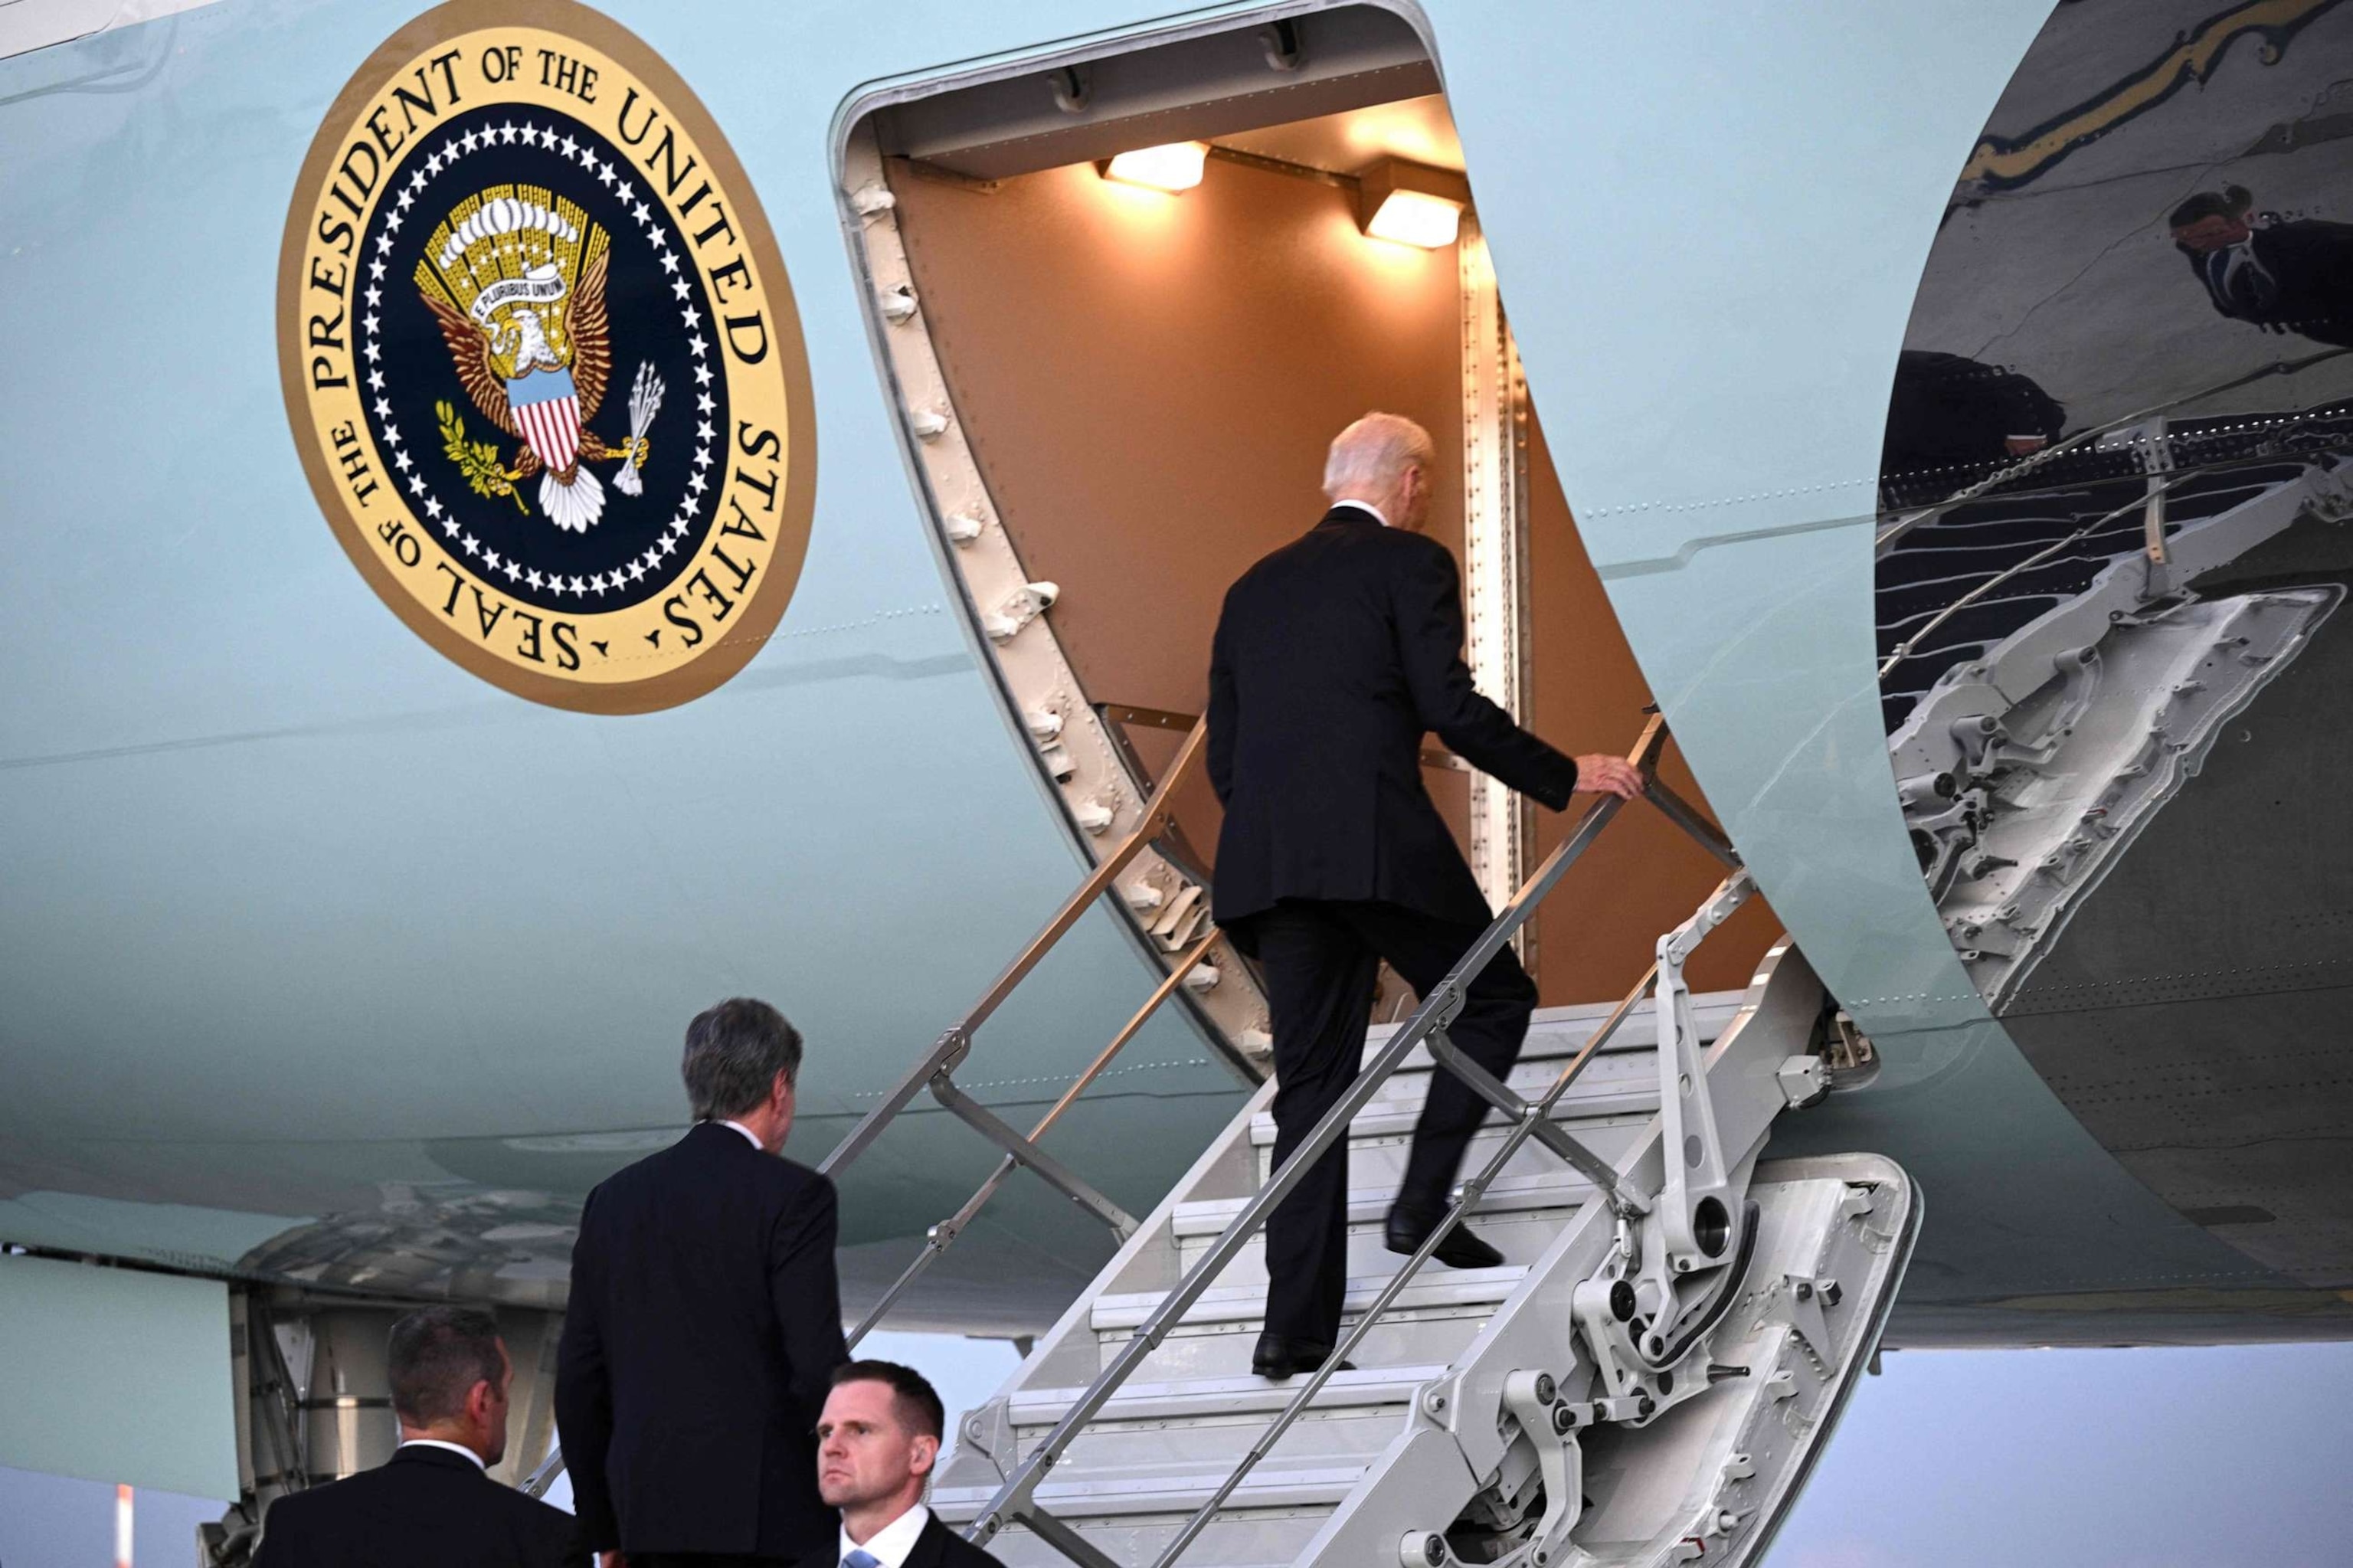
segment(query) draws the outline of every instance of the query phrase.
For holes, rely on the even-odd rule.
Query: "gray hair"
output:
[[[1430,434],[1414,421],[1394,414],[1372,411],[1352,423],[1335,438],[1329,449],[1324,479],[1325,495],[1335,498],[1345,491],[1383,491],[1394,485],[1409,465],[1418,463],[1427,468],[1434,461],[1435,448]]]
[[[788,1084],[796,1084],[803,1052],[800,1033],[770,1004],[749,998],[733,998],[699,1013],[687,1029],[681,1071],[693,1116],[699,1120],[730,1118],[750,1111],[767,1100],[776,1075],[782,1072]]]
[[[505,1366],[495,1320],[486,1310],[446,1305],[428,1308],[404,1316],[393,1324],[387,1344],[388,1382],[396,1415],[409,1427],[427,1428],[462,1414],[474,1385],[488,1382],[494,1389],[501,1387]]]

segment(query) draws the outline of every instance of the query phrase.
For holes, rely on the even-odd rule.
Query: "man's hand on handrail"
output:
[[[1621,800],[1631,800],[1642,792],[1644,785],[1643,774],[1623,757],[1611,754],[1579,755],[1573,759],[1577,770],[1576,792],[1613,795]]]

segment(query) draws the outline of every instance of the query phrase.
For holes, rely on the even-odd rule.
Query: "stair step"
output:
[[[1656,1052],[1646,1050],[1605,1054],[1588,1062],[1556,1105],[1556,1111],[1585,1102],[1604,1101],[1614,1096],[1647,1088],[1655,1093],[1658,1078]],[[1549,1091],[1567,1065],[1567,1059],[1532,1059],[1525,1055],[1504,1077],[1508,1086],[1526,1099],[1535,1099]],[[1430,1066],[1402,1068],[1385,1084],[1368,1108],[1398,1102],[1419,1107],[1437,1068]]]
[[[1616,1003],[1588,1003],[1536,1010],[1521,1055],[1523,1061],[1558,1061],[1577,1053],[1613,1009]],[[1740,991],[1697,993],[1693,998],[1694,1023],[1703,1042],[1713,1042],[1736,1015],[1744,997]],[[1655,1049],[1658,1026],[1650,1002],[1640,1004],[1599,1054],[1603,1058]],[[1371,1056],[1410,1020],[1407,1018],[1373,1025],[1367,1032],[1366,1056]],[[1401,1070],[1428,1070],[1431,1064],[1426,1046],[1416,1046]]]
[[[1659,1112],[1659,1093],[1655,1082],[1641,1087],[1630,1086],[1582,1097],[1566,1097],[1555,1106],[1550,1119],[1560,1124],[1628,1117],[1646,1121]],[[1411,1134],[1421,1109],[1419,1099],[1406,1103],[1377,1097],[1350,1122],[1351,1140],[1404,1137]],[[1250,1137],[1254,1147],[1270,1148],[1275,1142],[1277,1130],[1272,1112],[1262,1112],[1253,1117]],[[1490,1121],[1498,1128],[1504,1124],[1499,1113],[1490,1112]]]
[[[1471,1222],[1477,1234],[1503,1252],[1510,1263],[1531,1264],[1595,1191],[1586,1178],[1562,1167],[1547,1153],[1541,1157],[1556,1168],[1518,1175],[1492,1188]],[[1395,1191],[1393,1186],[1352,1188],[1348,1201],[1348,1270],[1351,1275],[1384,1276],[1403,1260],[1386,1247],[1385,1221]],[[1211,1248],[1249,1201],[1238,1198],[1179,1203],[1171,1220],[1180,1266],[1188,1269]],[[1250,1240],[1220,1277],[1227,1284],[1263,1283],[1266,1277],[1263,1234]]]
[[[1200,1475],[1226,1465],[1262,1434],[1304,1383],[1272,1383],[1253,1375],[1228,1375],[1139,1384],[1113,1398],[1063,1455],[1052,1475],[1059,1485],[1077,1489],[1159,1481],[1180,1489]],[[1390,1446],[1421,1385],[1443,1373],[1441,1365],[1423,1364],[1337,1373],[1278,1441],[1268,1462],[1273,1471],[1359,1471]],[[1008,1464],[1029,1455],[1085,1391],[1065,1386],[1026,1393],[1008,1402],[1012,1452],[1002,1460]]]
[[[1279,1384],[1253,1375],[1130,1384],[1119,1391],[1095,1417],[1095,1425],[1138,1421],[1172,1421],[1239,1414],[1271,1416],[1287,1405],[1300,1385],[1296,1381]],[[1446,1372],[1443,1363],[1363,1369],[1334,1374],[1308,1407],[1314,1413],[1398,1405],[1410,1402],[1420,1386]],[[1008,1401],[1008,1413],[1017,1430],[1049,1426],[1060,1421],[1085,1390],[1071,1387],[1020,1391]]]
[[[1553,1107],[1552,1118],[1564,1121],[1615,1115],[1656,1114],[1659,1087],[1655,1051],[1644,1051],[1604,1055],[1590,1062]],[[1426,1098],[1435,1067],[1399,1070],[1361,1110],[1352,1123],[1352,1136],[1359,1139],[1409,1129]],[[1549,1090],[1558,1076],[1562,1063],[1523,1058],[1505,1076],[1506,1085],[1524,1098],[1535,1100]],[[1262,1145],[1272,1142],[1274,1119],[1271,1107],[1252,1116],[1252,1142]]]
[[[1391,1128],[1350,1141],[1350,1181],[1352,1189],[1395,1189],[1401,1181],[1409,1151],[1412,1117],[1399,1117]],[[1605,1161],[1614,1164],[1641,1139],[1656,1113],[1635,1112],[1602,1118],[1588,1118],[1557,1123]],[[1514,1155],[1498,1175],[1514,1181],[1567,1170],[1562,1160],[1531,1138]],[[1465,1173],[1482,1169],[1511,1129],[1498,1118],[1486,1123],[1472,1139],[1461,1169]],[[1253,1149],[1260,1182],[1269,1180],[1274,1164],[1271,1137]]]
[[[1537,1211],[1572,1211],[1595,1196],[1592,1185],[1584,1176],[1556,1163],[1554,1169],[1499,1179],[1485,1193],[1474,1218]],[[1220,1235],[1251,1200],[1245,1198],[1184,1201],[1176,1206],[1171,1224],[1173,1234],[1181,1239]],[[1395,1196],[1394,1186],[1353,1186],[1348,1192],[1348,1218],[1350,1224],[1381,1224]]]
[[[1227,1456],[1221,1463],[1163,1475],[1126,1472],[1115,1478],[1071,1480],[1059,1475],[1037,1488],[1036,1499],[1050,1512],[1073,1525],[1127,1517],[1189,1513],[1207,1501],[1230,1473],[1234,1456]],[[1286,1463],[1277,1455],[1261,1463],[1234,1493],[1222,1512],[1229,1514],[1255,1509],[1329,1510],[1343,1501],[1361,1478],[1374,1454],[1367,1454],[1366,1464]],[[994,1488],[935,1488],[932,1505],[953,1522],[966,1522],[990,1499]]]
[[[1441,1312],[1453,1308],[1474,1309],[1492,1306],[1506,1298],[1526,1271],[1519,1265],[1476,1270],[1451,1270],[1433,1265],[1416,1277],[1391,1308],[1391,1313]],[[1179,1321],[1184,1325],[1258,1325],[1263,1319],[1265,1289],[1263,1285],[1214,1286],[1203,1294]],[[1143,1325],[1167,1297],[1165,1291],[1101,1295],[1091,1306],[1091,1324],[1099,1333],[1134,1330]],[[1361,1313],[1388,1283],[1390,1274],[1349,1277],[1344,1300],[1344,1317]]]

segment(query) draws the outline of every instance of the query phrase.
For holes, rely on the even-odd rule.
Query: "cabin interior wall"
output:
[[[896,209],[927,328],[999,516],[1029,574],[1060,585],[1050,619],[1089,699],[1198,713],[1205,701],[1209,642],[1225,588],[1254,561],[1320,516],[1322,456],[1333,433],[1369,408],[1404,413],[1431,431],[1439,457],[1431,535],[1461,550],[1461,283],[1457,255],[1368,240],[1358,229],[1351,190],[1214,158],[1200,185],[1176,196],[1106,182],[1090,164],[1047,170],[978,191],[892,165]],[[1531,461],[1532,726],[1571,751],[1623,748],[1649,696],[1581,546],[1539,437]],[[1650,812],[1635,810],[1613,829],[1543,916],[1538,971],[1547,1004],[1604,999],[1631,983],[1658,933],[1687,915],[1715,879],[1707,862]],[[1741,985],[1776,927],[1752,915],[1704,948],[1695,985]],[[1217,807],[1204,783],[1181,799],[1180,822],[1204,858],[1216,840]],[[1467,779],[1460,772],[1425,774],[1443,816],[1467,839]],[[1166,760],[1174,736],[1137,736],[1148,767]],[[1538,852],[1556,842],[1565,819],[1544,816]]]

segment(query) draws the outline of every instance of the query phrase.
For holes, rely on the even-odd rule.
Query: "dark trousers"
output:
[[[1269,995],[1278,1087],[1273,1102],[1276,1169],[1304,1140],[1360,1074],[1378,963],[1385,959],[1420,997],[1436,987],[1483,930],[1387,903],[1287,899],[1249,918],[1248,937],[1262,967]],[[1348,1151],[1345,1137],[1321,1158],[1270,1219],[1265,1236],[1270,1279],[1265,1331],[1320,1346],[1336,1343],[1345,1287]],[[1457,1076],[1437,1070],[1417,1124],[1398,1206],[1434,1217],[1445,1206],[1467,1146],[1487,1107]],[[1517,1059],[1537,997],[1535,985],[1506,946],[1472,981],[1449,1036],[1465,1054],[1501,1078]]]

